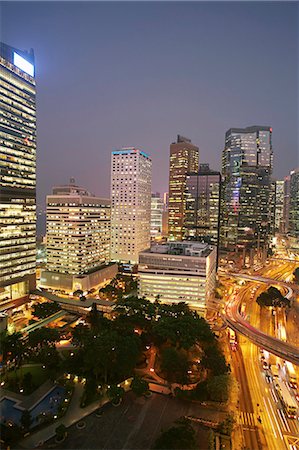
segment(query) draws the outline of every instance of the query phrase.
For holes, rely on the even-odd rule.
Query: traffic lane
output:
[[[241,424],[246,447],[252,449],[260,449],[260,443],[258,437],[258,432],[256,427],[254,423],[254,411],[246,374],[242,352],[239,348],[238,350],[232,352],[232,358],[233,370],[237,379],[239,383],[240,390],[239,397],[239,416],[243,421]]]

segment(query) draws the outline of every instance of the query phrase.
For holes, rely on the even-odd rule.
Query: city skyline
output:
[[[231,127],[245,127],[253,125],[264,125],[273,127],[274,177],[280,180],[298,165],[298,140],[296,125],[298,119],[296,90],[297,62],[298,5],[289,3],[249,4],[209,4],[205,3],[169,4],[42,4],[26,2],[2,3],[3,26],[2,41],[25,50],[34,47],[37,72],[39,124],[37,172],[38,203],[43,205],[52,185],[61,183],[72,176],[96,195],[109,196],[110,155],[112,150],[124,146],[138,146],[151,154],[153,162],[153,191],[167,192],[169,146],[177,134],[187,135],[199,147],[200,163],[206,162],[217,171],[220,167],[225,132]],[[67,24],[66,17],[71,11],[73,22]],[[113,23],[112,30],[108,29],[104,22]],[[83,31],[79,37],[76,33],[79,25]],[[236,32],[240,35],[242,29],[241,39],[235,39]],[[176,31],[182,28],[186,31],[182,34]],[[167,25],[170,19],[172,26]]]

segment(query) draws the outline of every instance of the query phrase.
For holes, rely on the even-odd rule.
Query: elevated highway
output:
[[[222,314],[223,319],[225,320],[229,327],[245,336],[255,344],[263,348],[269,352],[283,359],[291,362],[296,365],[299,365],[299,349],[296,347],[288,343],[266,334],[254,327],[244,319],[240,312],[240,306],[242,299],[242,293],[232,295],[230,299],[226,305]],[[271,280],[272,284],[277,280]]]

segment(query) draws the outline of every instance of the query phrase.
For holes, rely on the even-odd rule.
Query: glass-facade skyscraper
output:
[[[226,132],[225,141],[225,146],[222,157],[222,171],[223,181],[221,205],[221,244],[223,248],[233,249],[237,246],[257,248],[268,245],[269,237],[273,234],[274,220],[274,206],[275,186],[271,179],[273,164],[272,137],[272,127],[253,126],[242,129],[232,128]]]
[[[180,135],[177,135],[177,142],[172,143],[170,146],[170,158],[169,181],[168,233],[168,238],[171,240],[182,240],[184,235],[184,218],[186,206],[186,181],[188,172],[197,172],[199,163],[199,151],[198,147],[192,144],[191,140]]]
[[[0,136],[1,144],[0,157],[1,179],[0,202],[0,302],[4,304],[17,299],[26,298],[29,292],[35,285],[36,245],[36,100],[34,57],[33,51],[25,52],[9,46],[0,42],[0,72],[1,86],[0,109]]]
[[[211,244],[218,246],[219,242],[220,201],[221,176],[219,172],[210,170],[208,164],[200,164],[199,173],[188,173],[186,183],[186,207],[184,219],[184,227],[185,233],[184,238],[189,239],[203,240]]]
[[[299,168],[291,171],[290,174],[290,186],[289,209],[289,234],[292,239],[293,246],[297,248],[299,247]]]

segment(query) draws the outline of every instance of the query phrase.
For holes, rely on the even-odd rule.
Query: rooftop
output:
[[[187,241],[178,241],[174,242],[170,242],[163,244],[155,244],[149,249],[141,253],[147,253],[164,254],[182,256],[202,257],[206,257],[213,251],[214,247],[206,243],[201,242]]]

